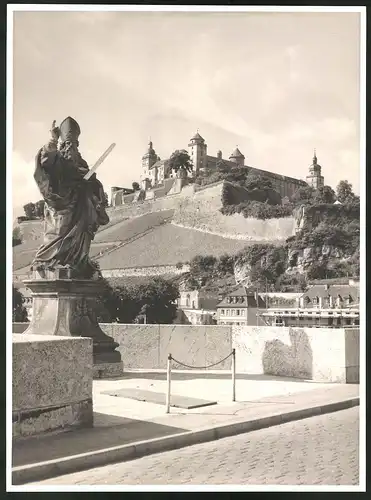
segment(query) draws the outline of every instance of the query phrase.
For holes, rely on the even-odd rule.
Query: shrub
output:
[[[248,202],[243,202],[237,205],[231,205],[223,206],[219,211],[224,215],[231,215],[235,213],[241,213],[246,218],[254,218],[263,220],[275,218],[282,218],[289,217],[293,215],[293,207],[291,204],[281,205],[272,205],[256,201],[246,201]]]
[[[21,292],[13,286],[13,302],[12,321],[15,322],[28,322],[27,311],[23,304],[24,302],[24,298]]]

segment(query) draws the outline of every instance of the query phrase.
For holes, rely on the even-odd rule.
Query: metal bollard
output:
[[[232,372],[232,401],[235,402],[236,400],[236,366],[235,353],[235,349],[233,349],[232,352],[232,364],[231,368]]]
[[[171,387],[171,363],[172,357],[170,353],[168,354],[167,367],[167,384],[166,403],[166,413],[170,413],[170,407]]]

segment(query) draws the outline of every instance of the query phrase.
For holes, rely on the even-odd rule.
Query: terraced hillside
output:
[[[242,215],[226,216],[220,214],[222,182],[194,192],[192,186],[188,186],[178,195],[169,196],[152,201],[108,209],[111,220],[110,225],[100,228],[91,246],[91,256],[98,259],[102,270],[156,266],[173,266],[180,262],[185,263],[198,254],[219,256],[225,253],[232,254],[255,242],[264,241],[276,242],[284,240],[294,232],[295,222],[289,218],[269,220],[245,219]],[[33,221],[19,225],[24,243],[13,248],[13,273],[21,275],[27,273],[36,251],[42,242],[43,222]]]
[[[115,269],[131,267],[137,267],[167,265],[175,265],[179,262],[185,263],[197,255],[204,254],[219,256],[225,253],[233,254],[245,247],[248,243],[244,241],[235,240],[205,233],[192,229],[181,228],[168,223],[147,232],[142,236],[122,246],[116,250],[103,256],[98,260],[100,264],[101,269]]]
[[[126,220],[121,221],[113,225],[101,228],[96,235],[91,248],[91,256],[97,258],[100,254],[104,254],[109,251],[125,243],[134,239],[152,229],[171,220],[173,214],[173,210],[166,210],[164,211],[152,213]],[[23,243],[13,248],[13,268],[17,273],[22,274],[26,272],[33,259],[37,249],[42,244],[42,222],[33,223],[32,233],[26,225],[25,237],[30,237]]]

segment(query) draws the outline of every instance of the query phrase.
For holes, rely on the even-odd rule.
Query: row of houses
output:
[[[355,326],[359,326],[359,282],[351,280],[345,283],[331,283],[331,279],[324,282],[318,282],[311,285],[305,293],[260,293],[256,290],[249,289],[243,286],[239,286],[228,292],[224,297],[213,295],[201,290],[182,290],[177,302],[178,312],[176,323],[200,325],[205,324],[234,325],[324,327],[337,328]],[[28,319],[32,320],[32,300],[30,291],[21,284],[16,284],[24,296],[24,304],[28,312]]]
[[[260,293],[242,286],[236,287],[223,297],[209,296],[205,292],[195,290],[187,291],[181,291],[178,306],[180,313],[178,317],[179,322],[195,324],[244,325],[294,326],[311,327],[325,327],[336,328],[359,325],[359,282],[351,280],[342,284],[327,282],[313,283],[305,293]]]

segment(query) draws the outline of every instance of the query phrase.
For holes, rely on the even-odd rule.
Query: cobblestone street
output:
[[[47,480],[37,483],[47,485],[80,485],[187,484],[212,484],[281,485],[285,484],[356,485],[359,480],[359,407],[310,418],[224,439],[145,457],[136,460],[102,467]]]

